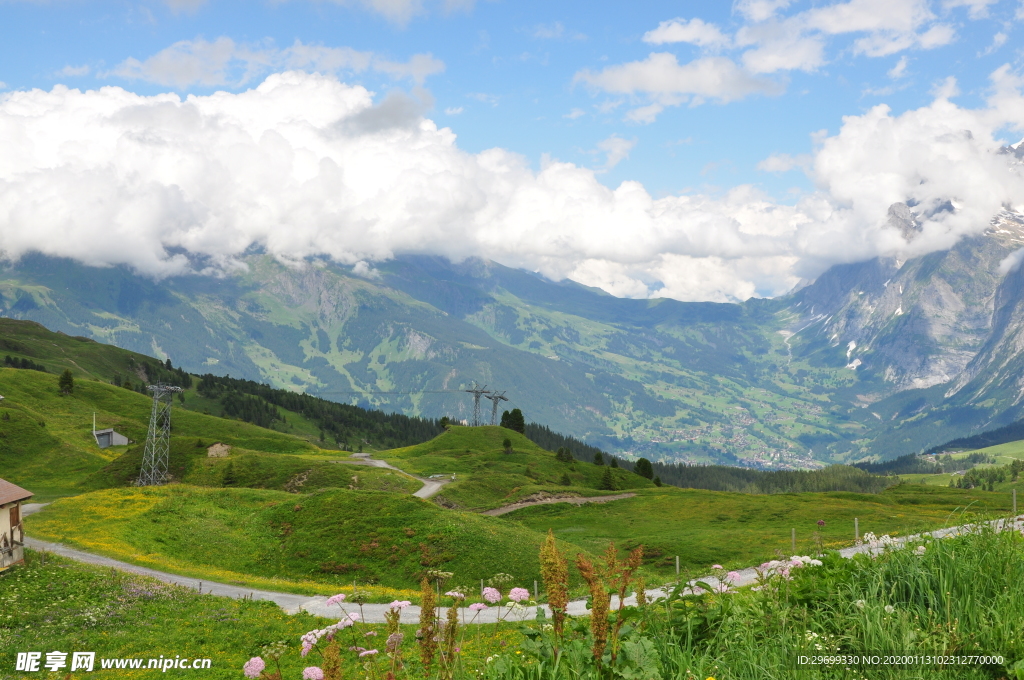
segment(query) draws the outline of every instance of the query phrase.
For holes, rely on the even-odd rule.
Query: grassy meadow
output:
[[[302,495],[255,489],[213,489],[179,485],[160,487],[110,489],[59,500],[41,512],[26,519],[26,531],[33,537],[62,543],[136,564],[208,580],[290,592],[332,594],[340,587],[355,583],[396,588],[415,588],[427,570],[438,569],[456,573],[453,585],[464,586],[471,592],[479,590],[479,581],[504,571],[527,585],[540,578],[536,554],[544,534],[496,518],[447,510],[428,501],[393,493],[329,489]]]
[[[374,455],[406,471],[423,476],[456,474],[456,481],[445,486],[439,497],[440,502],[449,507],[474,511],[480,511],[500,507],[537,492],[557,493],[575,493],[588,496],[599,495],[602,478],[608,468],[581,461],[563,462],[557,460],[554,453],[542,449],[524,436],[511,430],[495,426],[473,427],[452,426],[443,434],[423,444],[381,452]],[[620,468],[611,470],[616,491],[655,488],[651,481]],[[506,453],[502,444],[507,437],[511,443],[511,453]],[[563,476],[567,476],[570,484],[562,484]]]

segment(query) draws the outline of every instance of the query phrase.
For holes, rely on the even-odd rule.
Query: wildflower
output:
[[[411,601],[401,601],[395,600],[388,605],[389,608],[393,610],[401,610],[411,605]]]
[[[824,527],[826,524],[826,522],[822,519],[821,519],[817,521],[817,525],[820,527]]]
[[[861,599],[854,602],[855,606],[862,610],[866,607],[866,603],[865,600]]]
[[[357,613],[353,612],[348,614],[349,619],[353,622],[357,621],[360,617],[361,616]]]
[[[890,605],[886,605],[884,608],[885,612],[889,614],[892,614],[895,610],[894,606]]]
[[[346,594],[337,594],[327,599],[329,600],[325,603],[329,606],[340,603],[346,599]]]
[[[508,595],[509,599],[515,602],[522,602],[529,599],[530,595],[528,590],[524,588],[512,588]]]
[[[372,649],[370,650],[366,650],[359,653],[359,657],[362,658],[360,657],[370,656],[378,654],[378,650],[376,649]]]
[[[258,678],[262,672],[267,667],[261,657],[253,657],[243,665],[243,674],[248,678]]]
[[[722,565],[716,564],[711,566],[711,568],[715,570],[719,570],[723,569]]]
[[[314,667],[306,667],[303,671],[302,676],[303,680],[324,680],[324,673],[321,668],[313,666]]]
[[[740,575],[738,571],[731,571],[726,575],[725,580],[734,583],[738,582],[740,579]]]
[[[404,638],[403,634],[397,632],[390,635],[387,639],[386,644],[386,648],[389,653],[395,653],[401,645]]]
[[[488,601],[489,603],[494,604],[501,600],[501,593],[496,589],[492,587],[485,587],[482,594],[484,599]]]
[[[445,597],[446,596],[458,599],[465,599],[465,595],[457,590],[452,590],[454,591],[449,591],[445,593]]]
[[[480,611],[488,608],[488,605],[481,603],[474,603],[469,605],[469,609],[473,611]]]
[[[365,633],[364,632],[364,637],[376,636],[378,631],[374,631],[372,630]]]
[[[926,547],[924,546],[918,546],[915,552],[919,555],[924,555],[926,551]]]

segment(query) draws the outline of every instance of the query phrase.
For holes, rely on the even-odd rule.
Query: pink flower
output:
[[[522,602],[530,599],[530,594],[528,590],[524,588],[514,588],[510,591],[508,596],[510,600],[517,602]]]
[[[313,646],[312,643],[304,642],[301,649],[301,656],[303,657],[307,656],[312,649]],[[249,676],[252,677],[258,677],[256,676]]]
[[[264,662],[261,657],[253,657],[243,665],[243,674],[248,678],[258,678],[267,665]]]
[[[716,564],[711,566],[712,569],[720,570],[723,569],[722,565]]]
[[[354,612],[348,614],[348,618],[353,622],[359,620],[361,614]]]
[[[363,651],[359,653],[359,657],[370,656],[375,655],[379,652],[378,651],[377,649],[373,649],[369,650]]]
[[[488,605],[481,603],[474,603],[469,605],[469,609],[473,611],[480,611],[488,608]]]
[[[500,591],[492,587],[485,587],[482,594],[484,599],[489,603],[494,604],[500,601],[502,597]]]
[[[740,580],[740,576],[739,572],[735,571],[731,571],[726,575],[725,580],[734,583]]]
[[[819,520],[818,519],[817,524],[820,527],[824,527],[826,524],[827,523],[823,520]]]
[[[411,605],[411,601],[400,601],[396,600],[388,605],[390,609],[395,610],[401,610]]]
[[[324,680],[324,673],[322,669],[318,667],[306,667],[303,671],[302,676],[303,680]]]
[[[337,594],[327,599],[329,600],[325,603],[329,606],[340,603],[346,599],[346,594]]]
[[[458,591],[449,591],[445,593],[446,596],[458,599],[465,599],[465,595]]]

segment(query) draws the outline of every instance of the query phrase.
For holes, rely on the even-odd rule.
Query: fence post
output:
[[[680,560],[679,556],[675,556],[675,571],[677,578],[680,574]]]
[[[855,536],[855,542],[858,542],[860,540],[859,529],[859,520],[858,518],[854,518]]]
[[[481,597],[483,596],[484,586],[484,581],[482,578],[480,581],[480,593]]]
[[[535,600],[539,599],[538,585],[538,581],[536,579],[534,582],[534,598]]]
[[[1012,492],[1013,500],[1013,513],[1015,517],[1017,514],[1017,490],[1013,488]]]
[[[795,528],[791,528],[791,554],[796,555],[796,543]]]

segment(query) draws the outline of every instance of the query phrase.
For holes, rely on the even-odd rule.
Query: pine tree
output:
[[[510,411],[504,411],[501,418],[500,426],[523,434],[525,430],[525,420],[521,410],[516,408]]]
[[[65,369],[65,371],[59,376],[58,383],[59,390],[62,395],[69,395],[73,393],[74,387],[74,380],[73,375],[70,369]]]
[[[662,486],[662,482],[660,477],[659,476],[655,476],[653,480],[653,482],[657,488]]]
[[[635,464],[634,471],[637,475],[648,479],[652,479],[654,475],[652,464],[647,458],[639,458]]]
[[[563,473],[559,483],[563,486],[572,486],[572,481],[568,474],[569,473]]]
[[[599,466],[604,465],[604,461],[603,456],[599,450],[594,456],[593,461],[594,464]]]
[[[604,474],[601,480],[599,488],[602,490],[615,490],[616,487],[611,467],[606,467]]]
[[[619,468],[618,458],[612,457],[611,458],[610,468]]]

